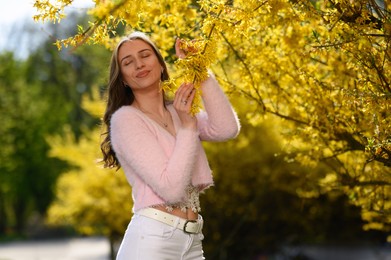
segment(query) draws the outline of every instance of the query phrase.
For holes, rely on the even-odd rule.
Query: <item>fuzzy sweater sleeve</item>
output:
[[[175,144],[171,154],[167,154],[167,150],[162,146],[166,145],[159,140],[162,133],[150,125],[136,112],[129,107],[123,107],[113,114],[111,121],[111,139],[112,145],[118,159],[123,167],[131,168],[133,172],[139,176],[143,181],[153,189],[155,193],[165,201],[172,203],[180,202],[185,196],[186,186],[191,182],[191,173],[194,166],[197,150],[197,139],[199,141],[198,131],[180,128],[177,132]]]
[[[219,85],[213,74],[210,74],[209,78],[202,83],[202,97],[205,110],[200,112],[197,116],[199,132],[201,140],[210,141],[224,141],[235,137],[239,134],[240,128],[239,120],[228,99]]]

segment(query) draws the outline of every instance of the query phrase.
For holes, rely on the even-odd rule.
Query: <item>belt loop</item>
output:
[[[180,223],[180,218],[176,217],[178,218],[175,218],[175,222],[173,224],[173,228],[176,229],[177,229]]]
[[[176,229],[177,229],[180,222],[180,219],[178,218],[176,218],[172,226],[172,228],[170,228],[170,236],[166,239],[171,239],[173,236]]]

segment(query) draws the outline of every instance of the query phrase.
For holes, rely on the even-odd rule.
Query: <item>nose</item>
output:
[[[142,59],[136,59],[136,69],[140,69],[140,68],[144,67],[144,61],[143,63]]]

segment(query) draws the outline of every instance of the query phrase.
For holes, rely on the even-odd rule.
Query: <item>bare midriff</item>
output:
[[[198,214],[197,212],[193,212],[191,209],[187,208],[186,211],[181,210],[183,209],[177,208],[173,208],[173,209],[169,211],[164,205],[155,205],[154,208],[165,212],[176,216],[184,219],[191,220],[197,220],[198,218]]]

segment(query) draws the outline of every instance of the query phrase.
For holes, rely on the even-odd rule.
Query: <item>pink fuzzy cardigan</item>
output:
[[[112,116],[110,124],[111,143],[128,181],[132,188],[132,193],[134,204],[133,211],[136,212],[142,208],[155,205],[172,204],[183,201],[186,197],[186,187],[190,184],[203,190],[214,184],[212,174],[201,141],[223,141],[236,137],[240,129],[239,121],[228,100],[214,77],[210,76],[202,85],[202,97],[205,110],[197,114],[197,131],[182,128],[180,120],[173,106],[168,104],[167,108],[172,117],[177,135],[173,136],[161,126],[137,109],[131,106],[124,106],[117,110]]]

